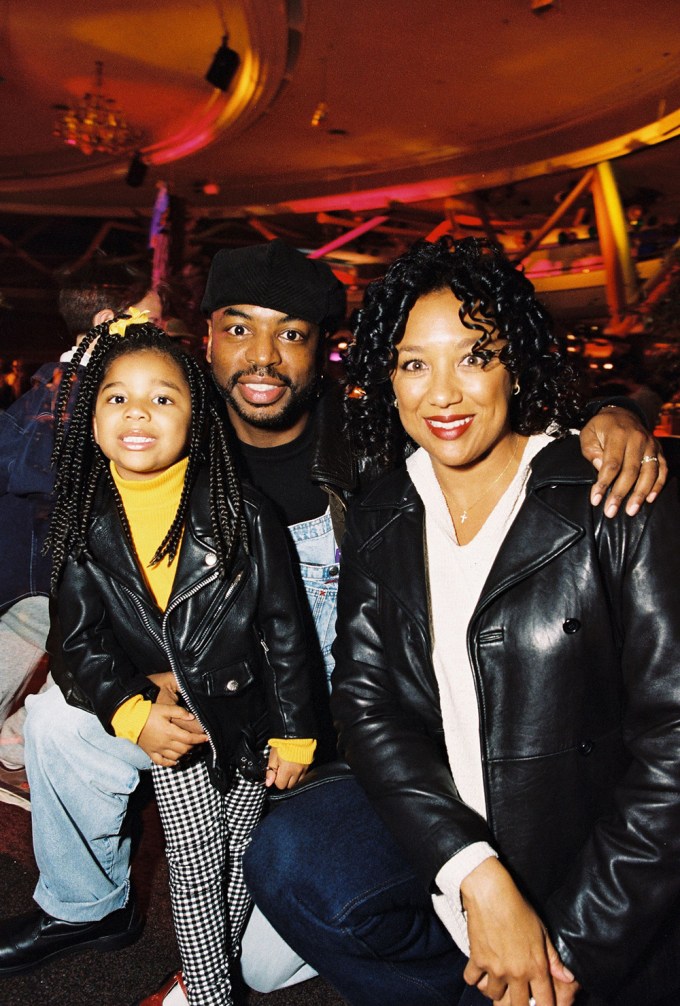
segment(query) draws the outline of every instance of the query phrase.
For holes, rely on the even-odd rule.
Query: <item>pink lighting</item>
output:
[[[311,259],[316,259],[321,257],[331,251],[344,245],[352,240],[377,226],[387,220],[387,216],[381,215],[372,218],[366,221],[313,252],[307,256]]]

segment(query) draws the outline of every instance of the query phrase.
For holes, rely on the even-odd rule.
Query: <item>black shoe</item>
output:
[[[104,951],[121,949],[133,943],[141,935],[143,921],[136,909],[135,902],[131,901],[123,908],[115,911],[96,922],[72,923],[53,918],[39,908],[25,914],[0,920],[0,976],[16,974],[30,970],[45,962],[68,954],[90,949]]]

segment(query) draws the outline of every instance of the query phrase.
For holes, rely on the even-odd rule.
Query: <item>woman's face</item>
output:
[[[402,340],[397,345],[397,363],[391,378],[401,421],[409,436],[429,453],[434,462],[451,468],[472,464],[511,436],[508,408],[511,391],[511,376],[496,357],[483,368],[483,359],[469,352],[480,335],[462,325],[458,314],[460,303],[449,289],[424,295],[416,302],[409,315]],[[499,350],[506,342],[499,340],[486,345],[484,349]]]

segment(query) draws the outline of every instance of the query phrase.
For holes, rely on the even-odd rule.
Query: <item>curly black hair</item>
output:
[[[396,347],[403,337],[409,313],[420,296],[449,288],[461,303],[459,317],[467,328],[508,341],[499,357],[521,389],[510,401],[510,425],[515,432],[528,435],[548,429],[560,435],[579,423],[580,403],[576,375],[552,330],[549,314],[537,300],[531,282],[508,261],[499,245],[472,237],[457,241],[447,235],[435,242],[419,241],[391,265],[385,276],[369,285],[355,323],[354,339],[347,356],[348,382],[362,397],[349,396],[346,400],[347,424],[358,452],[386,470],[400,463],[415,447],[404,431],[396,411],[390,378],[396,364]]]
[[[85,546],[93,503],[100,480],[104,479],[116,501],[124,528],[128,526],[123,504],[110,472],[108,460],[94,440],[92,418],[99,387],[113,361],[124,355],[149,350],[167,355],[178,364],[186,377],[191,399],[191,422],[186,475],[176,516],[152,558],[153,566],[166,557],[172,560],[177,554],[185,521],[189,498],[201,465],[209,463],[210,491],[210,515],[218,562],[217,567],[220,577],[226,577],[240,539],[247,550],[248,544],[240,487],[229,449],[227,431],[222,418],[221,407],[198,362],[187,354],[160,329],[149,323],[129,325],[123,336],[110,332],[113,323],[107,322],[94,328],[86,335],[63,374],[55,409],[55,443],[52,460],[56,470],[55,488],[56,500],[45,548],[53,551],[51,590],[55,593],[64,563],[69,555],[78,555]],[[90,360],[82,375],[71,414],[69,408],[72,385],[83,357],[92,346]]]

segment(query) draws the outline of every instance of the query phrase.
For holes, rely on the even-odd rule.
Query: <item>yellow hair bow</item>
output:
[[[149,318],[149,310],[140,311],[133,307],[128,307],[125,313],[130,317],[123,317],[116,320],[109,325],[109,333],[115,335],[124,336],[129,325],[138,325],[146,323]]]

